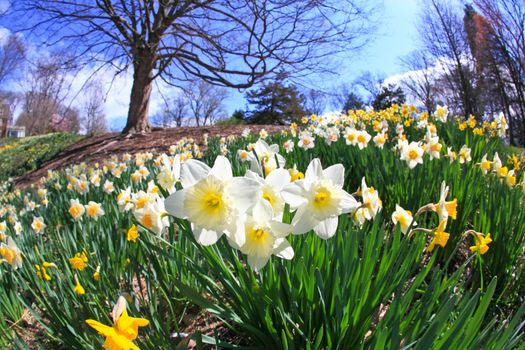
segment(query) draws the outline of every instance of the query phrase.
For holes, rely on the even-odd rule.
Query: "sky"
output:
[[[376,33],[368,43],[366,47],[357,52],[351,52],[345,55],[340,66],[340,72],[323,80],[328,82],[329,86],[320,86],[323,90],[328,90],[342,83],[349,83],[366,70],[384,77],[399,76],[405,71],[399,59],[417,48],[418,37],[416,20],[420,4],[419,0],[382,0],[382,5],[379,6],[380,12],[379,21]],[[131,72],[121,75],[113,80],[111,71],[106,71],[101,76],[107,92],[105,104],[105,111],[111,130],[121,130],[125,124],[132,80]],[[168,94],[173,93],[172,89],[158,81],[153,92],[150,108],[150,115],[156,114],[162,107],[163,101],[159,93]],[[226,111],[230,114],[237,109],[247,109],[243,93],[236,90],[231,90],[225,102]],[[77,95],[75,91],[79,90],[83,84],[83,80],[91,74],[90,69],[85,69],[72,79],[72,88],[71,96],[81,103],[82,95]],[[7,32],[0,22],[0,43]],[[7,0],[0,0],[0,11],[5,5]],[[29,50],[39,50],[35,46]]]

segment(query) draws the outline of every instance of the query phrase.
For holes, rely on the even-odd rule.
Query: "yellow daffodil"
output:
[[[75,273],[74,279],[75,277],[75,284],[74,291],[77,296],[81,296],[85,294],[85,290],[81,284],[80,283],[77,275]]]
[[[74,257],[69,259],[69,261],[73,269],[81,271],[85,269],[87,266],[88,258],[85,251],[81,252],[83,253],[77,253]]]
[[[127,232],[127,240],[129,241],[136,242],[136,238],[137,239],[139,234],[135,224],[133,224],[129,229]]]
[[[481,233],[477,232],[473,233],[475,244],[476,245],[468,247],[472,253],[478,252],[482,255],[486,253],[487,252],[489,248],[488,243],[489,245],[492,241],[492,240],[489,233],[485,235]]]
[[[435,230],[434,232],[434,236],[431,242],[427,248],[427,252],[432,252],[435,246],[438,245],[442,247],[445,247],[448,241],[450,234],[446,232],[444,232],[446,225],[447,221],[446,219],[441,221],[439,225]]]

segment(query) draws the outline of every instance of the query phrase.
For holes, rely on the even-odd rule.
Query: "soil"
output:
[[[203,135],[216,136],[226,136],[233,135],[240,136],[245,128],[250,128],[255,134],[264,129],[269,133],[278,132],[287,128],[286,126],[268,125],[236,125],[234,126],[211,126],[156,129],[149,133],[143,134],[124,135],[120,133],[108,133],[97,136],[86,138],[66,148],[51,160],[45,163],[38,169],[18,178],[16,182],[18,188],[25,188],[37,182],[46,175],[48,170],[53,170],[68,166],[72,164],[84,162],[102,162],[113,155],[132,154],[142,152],[165,152],[179,140],[185,137],[194,139],[198,144],[202,146]]]

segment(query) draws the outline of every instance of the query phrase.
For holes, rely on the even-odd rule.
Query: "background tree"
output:
[[[394,84],[389,84],[386,86],[382,86],[380,91],[372,103],[373,108],[377,111],[389,108],[394,104],[400,105],[405,103],[406,97],[402,89]]]
[[[459,6],[455,6],[447,0],[426,0],[422,5],[422,9],[419,30],[423,45],[430,57],[438,62],[443,71],[443,80],[448,86],[449,97],[447,103],[452,111],[458,114],[462,114],[466,117],[472,115],[481,116],[476,84],[476,77],[473,70],[473,63],[469,47],[467,34],[464,27],[464,16],[463,9]]]
[[[436,85],[437,74],[435,70],[435,65],[428,56],[426,52],[421,50],[415,51],[401,59],[405,68],[409,70],[408,74],[406,74],[406,78],[401,81],[401,85],[417,100],[420,101],[428,112],[431,113],[436,109],[439,88],[437,84]]]
[[[78,131],[78,110],[74,111],[66,102],[72,83],[72,79],[68,80],[68,74],[72,73],[77,67],[72,66],[64,67],[63,63],[66,60],[62,54],[56,54],[49,57],[40,59],[28,72],[28,76],[23,85],[23,96],[22,111],[15,123],[20,126],[25,126],[27,135],[40,134],[53,131],[58,128],[70,131]],[[71,125],[67,128],[63,125]],[[73,120],[68,121],[69,118]]]
[[[312,114],[321,115],[325,112],[327,105],[327,95],[323,91],[314,89],[309,89],[305,95],[306,102],[305,109],[308,114]]]
[[[326,68],[327,59],[342,50],[347,51],[361,47],[365,43],[373,25],[370,19],[374,13],[368,2],[363,0],[287,1],[275,0],[259,1],[237,0],[198,1],[108,0],[100,1],[82,0],[21,0],[13,3],[15,10],[13,20],[23,18],[23,24],[30,23],[31,31],[43,39],[46,44],[57,44],[68,47],[76,56],[111,65],[124,72],[130,65],[134,71],[127,122],[124,133],[149,131],[148,110],[154,80],[159,77],[169,83],[177,85],[184,80],[199,78],[213,84],[237,88],[249,88],[269,74],[285,67],[297,71]],[[323,58],[323,65],[315,64]]]
[[[286,74],[280,72],[273,81],[267,82],[258,89],[249,91],[245,94],[249,103],[255,107],[248,117],[248,122],[254,124],[276,124],[283,125],[298,121],[307,114],[305,107],[305,96],[301,94],[295,85],[285,83]]]
[[[11,34],[4,40],[4,44],[0,43],[0,84],[3,85],[5,84],[19,73],[25,62],[26,47],[21,37],[15,34]]]
[[[84,95],[86,98],[83,105],[82,112],[83,113],[82,120],[82,125],[86,134],[91,135],[107,132],[107,126],[106,117],[104,109],[104,104],[103,87],[100,81],[92,81],[85,90]]]
[[[160,127],[166,128],[173,127],[181,127],[185,123],[189,122],[188,102],[183,93],[181,92],[176,95],[177,96],[164,98],[164,105],[161,112],[157,113],[153,118],[153,125]]]
[[[211,125],[215,120],[220,119],[226,116],[226,111],[224,105],[224,101],[228,94],[228,93],[224,88],[213,85],[203,80],[200,80],[196,82],[190,82],[184,87],[183,92],[190,113],[197,126],[206,125]]]

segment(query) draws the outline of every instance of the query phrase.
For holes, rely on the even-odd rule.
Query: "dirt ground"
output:
[[[109,133],[84,139],[68,147],[51,160],[43,164],[40,168],[17,179],[17,187],[24,188],[38,181],[47,174],[47,170],[53,170],[76,163],[102,161],[112,156],[127,153],[131,154],[148,151],[155,152],[166,152],[170,147],[183,137],[192,138],[201,145],[203,136],[206,132],[210,136],[225,136],[233,135],[240,136],[244,128],[250,128],[254,133],[258,133],[261,129],[265,129],[268,133],[278,132],[286,128],[285,126],[267,125],[237,125],[235,126],[210,126],[155,129],[151,132],[146,134],[137,134],[130,136],[125,136],[119,133]]]

